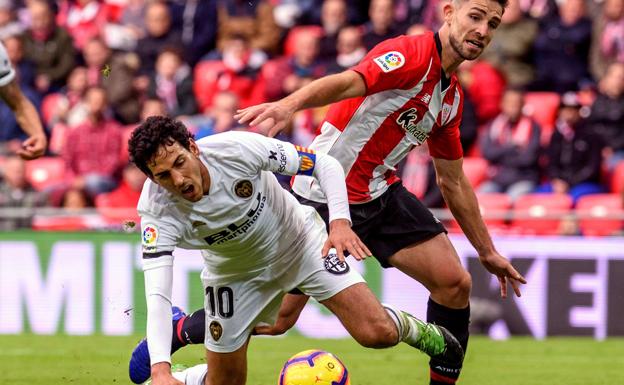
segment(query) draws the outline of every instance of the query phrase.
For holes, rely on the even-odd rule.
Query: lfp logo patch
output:
[[[405,58],[400,52],[396,51],[391,51],[375,58],[374,62],[386,73],[397,69],[401,67],[405,64]]]
[[[156,226],[154,225],[148,224],[143,228],[142,235],[143,246],[146,248],[155,248],[157,242],[158,236],[158,231]]]

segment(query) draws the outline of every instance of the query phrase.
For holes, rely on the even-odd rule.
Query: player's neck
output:
[[[441,61],[441,65],[443,69],[445,74],[450,77],[457,69],[464,59],[459,56],[450,44],[448,24],[443,24],[443,26],[439,29],[438,34],[441,42],[442,48],[440,56]]]
[[[200,159],[200,172],[202,179],[202,185],[203,195],[208,195],[210,190],[211,180],[209,172],[207,167]]]

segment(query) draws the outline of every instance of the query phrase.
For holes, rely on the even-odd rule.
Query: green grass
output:
[[[467,385],[602,385],[624,385],[624,339],[611,339],[601,342],[583,338],[564,338],[541,341],[526,338],[517,338],[501,342],[475,336],[471,341],[460,384]],[[129,384],[127,377],[127,360],[133,347],[141,336],[121,337],[91,336],[84,337],[22,335],[18,336],[0,336],[0,366],[3,370],[0,385],[58,385],[70,383],[79,385],[114,384]],[[248,385],[275,385],[282,363],[291,355],[304,349],[319,348],[333,352],[343,360],[351,372],[353,385],[383,385],[428,384],[427,358],[406,345],[384,350],[373,350],[361,348],[351,340],[314,340],[290,336],[285,338],[256,338],[252,341],[249,355],[250,369],[248,379]],[[174,354],[174,361],[190,366],[203,362],[203,346],[192,346]]]

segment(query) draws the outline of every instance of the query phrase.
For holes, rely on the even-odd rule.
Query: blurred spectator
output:
[[[293,56],[280,59],[277,64],[278,68],[277,72],[278,76],[274,76],[266,79],[266,84],[265,95],[268,100],[276,100],[288,95],[314,80],[325,75],[326,71],[325,66],[319,58],[319,38],[313,34],[298,34],[296,37],[295,51]]]
[[[218,133],[243,128],[234,118],[234,114],[239,107],[239,98],[231,92],[224,91],[215,94],[213,105],[204,114],[197,117],[189,124],[195,128],[195,140]]]
[[[345,0],[325,0],[322,6],[321,21],[321,25],[323,29],[323,35],[320,41],[320,45],[319,56],[325,61],[331,61],[337,56],[337,41],[340,30],[347,25],[347,6]]]
[[[500,112],[500,102],[503,94],[506,87],[505,78],[499,71],[486,61],[476,60],[478,61],[464,61],[460,66],[458,72],[459,79],[463,87],[467,92],[466,98],[470,98],[475,108],[477,119],[479,125],[486,123],[497,116]]]
[[[86,91],[85,100],[89,113],[88,118],[84,123],[69,131],[65,142],[72,144],[65,147],[62,155],[66,161],[69,172],[74,175],[73,187],[86,190],[92,197],[99,193],[111,191],[117,186],[116,178],[122,166],[120,157],[122,145],[121,126],[107,116],[107,103],[105,90],[99,87],[91,87]]]
[[[71,212],[80,211],[89,208],[94,207],[93,199],[89,195],[85,190],[80,188],[73,187],[66,190],[63,194],[61,198],[61,207],[65,209],[67,212]]]
[[[88,82],[89,86],[100,85],[106,90],[108,100],[114,111],[117,118],[125,124],[135,123],[138,121],[140,109],[139,93],[134,87],[133,81],[138,72],[139,64],[139,60],[136,54],[120,52],[113,54],[109,48],[103,40],[99,38],[93,38],[86,43],[83,51],[83,55],[88,71]],[[105,76],[103,72],[107,66],[109,71]]]
[[[223,48],[216,60],[201,61],[195,68],[195,95],[199,104],[200,110],[205,111],[212,103],[212,99],[217,92],[224,91],[230,91],[236,94],[241,100],[241,108],[265,102],[265,82],[261,72],[262,66],[266,60],[266,55],[260,50],[252,49],[244,36],[240,35],[232,35]]]
[[[166,47],[179,45],[181,40],[181,35],[179,31],[172,28],[172,21],[169,7],[162,1],[149,2],[146,8],[145,17],[146,35],[139,40],[136,49],[141,61],[140,70],[140,74],[149,76],[154,74],[156,60],[159,53]]]
[[[63,28],[56,26],[52,9],[46,0],[29,0],[28,9],[31,19],[31,27],[24,36],[24,52],[27,59],[35,63],[37,72],[35,81],[36,89],[41,93],[46,93],[60,89],[65,83],[67,77],[74,67],[75,53],[71,37]]]
[[[592,74],[595,79],[601,79],[604,75],[609,64],[615,62],[624,63],[624,0],[605,0],[600,13],[594,20],[592,42],[590,54],[590,66]]]
[[[6,158],[3,164],[0,185],[0,208],[34,208],[45,204],[45,196],[33,189],[26,179],[26,161],[15,155]],[[28,216],[26,217],[0,217],[0,229],[3,231],[9,231],[21,228],[30,228],[32,218]]]
[[[536,81],[534,87],[539,90],[554,91],[560,93],[577,90],[583,88],[591,81],[588,70],[588,59],[592,27],[590,19],[585,16],[585,9],[584,0],[563,0],[559,7],[559,15],[543,20],[540,25],[534,48],[535,52]]]
[[[103,36],[103,32],[108,19],[107,7],[99,0],[61,0],[59,10],[56,19],[57,25],[65,28],[73,39],[74,45],[80,51],[87,42],[93,38]]]
[[[7,54],[16,72],[19,83],[22,88],[29,88],[34,91],[36,69],[35,64],[31,61],[24,58],[24,50],[23,43],[20,37],[16,36],[11,36],[2,40],[7,52]]]
[[[530,118],[522,114],[524,103],[524,93],[515,89],[508,89],[504,94],[501,104],[501,113],[488,125],[487,130],[483,132],[480,142],[482,156],[489,162],[491,179],[479,186],[479,191],[484,193],[499,192],[505,192],[514,200],[522,195],[533,191],[539,180],[538,160],[540,153],[540,142],[541,130],[537,123]]]
[[[87,68],[80,66],[73,69],[69,76],[66,87],[59,93],[46,96],[48,99],[57,97],[54,108],[52,108],[52,114],[48,116],[46,111],[44,111],[44,121],[51,126],[61,123],[70,127],[74,127],[82,123],[87,119],[88,111],[84,98],[85,93],[88,87],[88,83]],[[52,137],[56,136],[56,126],[52,131]]]
[[[407,29],[405,34],[409,36],[414,36],[421,35],[428,31],[428,27],[423,24],[414,24],[410,26]]]
[[[394,7],[393,0],[372,0],[369,9],[369,15],[370,21],[363,26],[364,30],[363,36],[363,40],[366,47],[369,50],[381,42],[390,38],[400,35],[402,32],[397,26],[397,24],[394,19]]]
[[[128,163],[123,170],[121,183],[117,188],[109,193],[103,195],[102,199],[98,203],[103,201],[104,207],[115,208],[135,208],[137,206],[146,177],[133,163]]]
[[[259,49],[271,54],[275,54],[279,52],[279,46],[281,31],[275,22],[273,15],[273,6],[268,0],[260,0],[251,2],[247,0],[219,0],[218,5],[218,40],[217,47],[221,52],[234,36],[244,36],[249,41],[252,48]]]
[[[345,27],[339,31],[337,42],[337,54],[335,60],[328,65],[327,73],[338,73],[348,69],[359,63],[362,58],[366,55],[367,51],[362,42],[362,38],[360,29],[356,27]]]
[[[606,164],[610,171],[614,169],[618,162],[624,160],[624,63],[614,63],[609,66],[605,75],[600,81],[599,86],[599,93],[591,108],[591,112],[588,119],[588,124],[593,132],[595,132],[602,137],[607,147],[607,152]]]
[[[182,53],[174,48],[165,48],[159,55],[156,64],[156,74],[150,80],[150,85],[148,91],[149,97],[157,97],[164,101],[170,116],[191,115],[197,113],[197,107],[193,92],[193,80],[191,70],[187,64],[183,62]]]
[[[148,117],[153,116],[167,116],[167,111],[166,107],[164,103],[161,99],[157,98],[148,98],[143,102],[141,112],[140,120],[141,122],[145,121]]]
[[[146,30],[144,21],[146,4],[146,0],[126,0],[126,3],[120,14],[119,19],[116,23],[108,23],[105,28],[104,38],[108,46],[113,49],[128,51],[134,51],[138,41],[145,36]]]
[[[540,19],[552,17],[556,15],[558,11],[557,6],[559,0],[520,0],[520,6],[523,13],[534,19]]]
[[[0,0],[0,40],[8,39],[8,37],[21,35],[25,31],[25,26],[17,20],[14,10],[14,2],[11,0]]]
[[[433,1],[417,0],[394,0],[395,18],[397,22],[406,28],[413,25],[422,23],[424,14],[427,4]]]
[[[173,22],[176,29],[181,31],[182,39],[185,49],[185,58],[189,65],[193,66],[206,54],[215,48],[217,35],[217,0],[174,0],[172,3]]]
[[[534,70],[532,60],[532,50],[535,39],[537,35],[538,25],[535,20],[525,17],[522,12],[519,5],[520,0],[510,0],[509,4],[504,13],[500,24],[491,42],[480,58],[489,62],[501,71],[506,78],[508,86],[513,87],[523,87],[528,85],[534,81]]]
[[[537,192],[570,193],[575,203],[582,195],[601,193],[605,191],[604,187],[600,185],[601,165],[601,154],[603,147],[602,139],[591,131],[586,123],[581,117],[580,111],[581,105],[575,93],[566,93],[562,97],[556,128],[547,150],[548,164],[547,171],[550,182],[539,187]]]

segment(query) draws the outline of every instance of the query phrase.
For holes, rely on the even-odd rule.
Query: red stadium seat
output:
[[[604,218],[608,215],[619,214],[624,214],[622,203],[622,197],[617,194],[594,194],[583,196],[579,199],[576,206],[576,212],[579,216],[579,226],[582,233],[589,236],[602,236],[613,235],[619,232],[622,228],[623,219],[612,219]]]
[[[45,157],[33,160],[26,163],[26,177],[36,190],[42,190],[47,187],[60,184],[65,181],[66,173],[66,166],[65,162],[62,158],[52,157]]]
[[[513,210],[514,217],[512,223],[514,229],[523,234],[550,235],[555,235],[559,233],[560,226],[563,218],[549,218],[552,216],[564,216],[569,213],[572,207],[572,198],[566,194],[528,194],[520,197],[516,200]]]
[[[206,110],[211,105],[215,90],[215,83],[217,80],[218,74],[225,68],[222,61],[214,60],[207,61],[200,61],[196,66],[194,72],[193,90],[199,107],[202,112]]]
[[[319,37],[323,36],[323,31],[322,27],[314,25],[309,25],[305,26],[301,26],[295,27],[290,29],[284,43],[284,56],[293,56],[295,49],[297,40],[297,36],[301,34],[314,34]]]
[[[45,125],[49,126],[51,124],[53,116],[55,115],[60,103],[65,99],[64,95],[61,93],[52,93],[45,96],[42,101],[41,106],[41,113],[42,119]]]
[[[482,193],[477,195],[480,211],[489,230],[493,233],[505,233],[508,228],[505,216],[512,207],[512,201],[508,194],[500,193]],[[462,231],[455,219],[453,219],[448,222],[448,228],[451,233],[458,233]]]
[[[624,192],[624,161],[620,161],[616,166],[613,173],[611,180],[611,191],[614,193],[620,194]]]
[[[465,157],[463,160],[463,169],[468,179],[473,187],[477,187],[486,179],[487,175],[488,164],[486,160],[482,158],[474,157]]]
[[[525,113],[531,117],[540,124],[542,132],[541,140],[543,144],[549,143],[556,122],[560,98],[559,94],[552,92],[530,92],[525,94],[525,106],[524,104]]]

